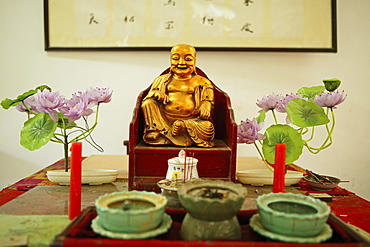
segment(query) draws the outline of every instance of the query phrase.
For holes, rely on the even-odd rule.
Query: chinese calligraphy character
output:
[[[135,20],[134,16],[129,17],[126,15],[124,19],[124,21],[125,23],[130,22],[134,22],[134,18]]]
[[[206,25],[208,24],[209,25],[213,25],[214,23],[214,18],[210,17],[206,17],[206,16],[202,18],[202,23]]]
[[[254,32],[250,29],[251,25],[250,23],[246,23],[241,29],[241,31],[244,31],[252,33]]]
[[[98,24],[99,23],[95,18],[94,13],[90,13],[90,16],[89,25],[94,24],[92,23]]]
[[[174,25],[174,21],[167,21],[166,24],[165,29],[170,30],[168,29],[173,29],[174,28],[173,23]]]
[[[169,5],[175,6],[176,2],[172,0],[168,0],[168,2],[164,4],[164,6]]]
[[[253,2],[252,0],[244,0],[244,4],[247,6],[249,6],[250,3],[254,3]]]

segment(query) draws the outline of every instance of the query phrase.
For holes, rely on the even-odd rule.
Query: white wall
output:
[[[296,164],[323,174],[333,175],[352,182],[340,185],[370,200],[369,180],[370,168],[370,157],[369,153],[370,135],[368,125],[370,118],[369,110],[370,48],[370,0],[358,0],[354,1],[338,0],[338,37],[339,49],[338,53],[205,52],[198,52],[197,63],[219,87],[228,93],[231,98],[237,122],[257,115],[256,99],[273,92],[278,93],[295,92],[299,87],[320,85],[322,79],[336,77],[342,79],[342,87],[348,95],[347,100],[337,109],[337,128],[334,135],[334,145],[318,155],[312,155],[305,151]],[[128,128],[132,112],[138,93],[148,86],[155,77],[169,65],[169,51],[66,52],[44,52],[43,16],[43,0],[0,0],[0,99],[16,97],[20,93],[41,84],[47,84],[64,95],[69,97],[72,92],[85,89],[91,86],[108,87],[114,90],[113,102],[101,106],[100,124],[94,134],[95,140],[105,148],[105,154],[125,154],[126,151],[121,142],[128,138]],[[0,108],[0,189],[62,158],[62,146],[51,143],[36,151],[30,152],[19,145],[19,132],[26,117],[13,109],[6,111]],[[257,156],[255,148],[245,145],[238,145],[238,155],[243,156]],[[100,154],[84,142],[83,155]]]

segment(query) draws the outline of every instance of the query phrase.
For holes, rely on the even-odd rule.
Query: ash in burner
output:
[[[218,199],[222,199],[226,197],[228,197],[227,196],[229,192],[224,190],[219,191],[219,189],[218,188],[214,189],[210,188],[202,188],[201,190],[202,192],[200,196],[204,198]]]

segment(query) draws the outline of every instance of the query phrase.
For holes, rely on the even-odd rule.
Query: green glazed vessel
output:
[[[241,239],[241,232],[239,223],[236,216],[237,213],[240,209],[247,195],[247,189],[240,184],[236,184],[228,181],[214,180],[215,181],[205,180],[201,182],[187,182],[179,187],[178,192],[178,196],[181,203],[187,211],[187,213],[182,223],[180,233],[183,240],[201,240],[224,239]]]
[[[147,232],[154,229],[160,225],[164,216],[167,199],[163,196],[154,192],[138,191],[127,191],[125,192],[115,192],[104,195],[96,199],[95,203],[100,223],[106,230],[114,232],[133,233]]]
[[[259,196],[256,201],[262,225],[268,230],[272,232],[288,236],[305,237],[310,237],[318,235],[322,230],[327,220],[330,213],[330,207],[324,202],[313,197],[300,194],[290,193],[270,193]]]

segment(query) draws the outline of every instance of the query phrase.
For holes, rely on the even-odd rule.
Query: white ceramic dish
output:
[[[264,168],[266,169],[253,169],[237,171],[237,180],[242,183],[245,184],[250,184],[256,186],[272,185],[273,181],[274,173],[269,170],[270,169]],[[285,186],[289,186],[293,184],[297,184],[302,179],[303,175],[302,173],[295,171],[288,170],[285,176]]]
[[[110,183],[114,181],[117,177],[118,175],[118,170],[98,169],[83,169],[82,172],[82,184],[97,185],[99,185],[105,183]],[[47,171],[46,175],[51,182],[58,183],[61,185],[69,185],[70,183],[70,171],[66,172],[63,170],[53,170],[51,171]]]

